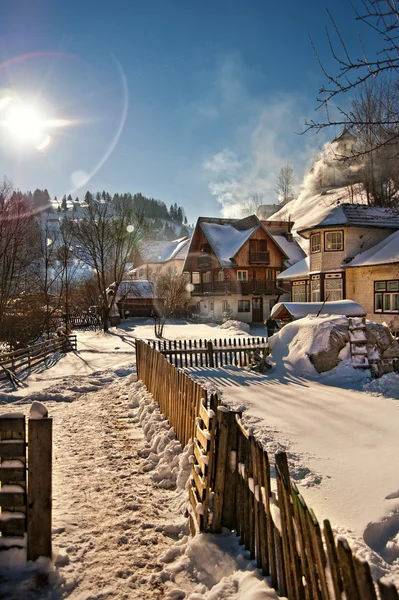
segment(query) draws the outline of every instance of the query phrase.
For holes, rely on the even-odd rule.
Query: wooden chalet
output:
[[[268,316],[272,307],[286,292],[281,283],[277,281],[277,275],[288,266],[302,259],[305,255],[299,246],[292,238],[291,229],[293,224],[289,222],[260,221],[256,215],[240,219],[199,218],[194,231],[183,269],[188,274],[193,285],[192,296],[201,318],[218,321],[222,320],[224,314],[229,313],[231,318],[247,322],[263,322]]]

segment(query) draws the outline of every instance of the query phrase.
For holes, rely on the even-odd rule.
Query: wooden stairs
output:
[[[367,345],[365,317],[349,317],[349,335],[352,367],[360,369],[370,369],[370,363]]]

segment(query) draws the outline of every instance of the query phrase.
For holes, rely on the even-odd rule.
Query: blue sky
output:
[[[276,202],[275,180],[284,160],[292,162],[299,180],[318,148],[339,131],[297,136],[304,127],[304,119],[314,117],[317,93],[324,80],[307,36],[312,37],[326,66],[337,72],[329,53],[324,30],[328,20],[326,7],[332,11],[352,53],[361,54],[355,33],[360,29],[346,0],[211,0],[67,0],[0,0],[0,86],[3,95],[11,92],[27,103],[37,104],[46,118],[71,120],[71,125],[53,131],[53,144],[43,152],[0,142],[0,176],[6,175],[21,189],[47,188],[51,195],[83,195],[85,190],[130,191],[185,206],[190,223],[200,215],[234,214],[237,206],[253,193],[262,193],[266,202]],[[369,46],[373,43],[368,32],[363,36]]]

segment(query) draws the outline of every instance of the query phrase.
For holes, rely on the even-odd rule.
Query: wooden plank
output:
[[[200,514],[198,514],[197,509],[197,505],[201,503],[199,498],[198,497],[196,492],[196,488],[192,485],[189,485],[189,497],[192,507],[192,514],[193,514],[198,526],[199,530],[202,532],[204,528],[204,515]]]
[[[399,600],[399,595],[397,590],[393,583],[385,582],[378,580],[377,583],[380,596],[380,600]]]
[[[8,413],[0,415],[0,432],[5,431],[25,431],[25,415],[18,413]]]
[[[330,522],[328,520],[324,520],[323,524],[324,526],[324,537],[326,546],[329,565],[333,584],[334,592],[336,598],[340,598],[343,592],[343,585],[340,572],[338,556],[333,533]]]
[[[196,488],[197,490],[198,496],[201,502],[203,501],[204,497],[205,490],[207,486],[205,479],[198,473],[197,472],[195,468],[198,465],[194,465],[192,466],[191,475],[193,480]]]
[[[359,591],[351,551],[347,541],[343,539],[339,539],[337,545],[337,551],[343,582],[344,590],[347,598],[354,600],[362,600]]]
[[[20,440],[2,440],[0,443],[0,458],[4,458],[9,459],[24,457],[25,455],[25,442]]]
[[[28,521],[27,559],[34,561],[40,556],[51,557],[52,546],[51,541],[52,495],[52,418],[43,418],[41,419],[29,419],[28,426],[29,459],[28,466]]]
[[[0,506],[3,508],[22,507],[26,505],[26,496],[25,489],[20,485],[8,485],[4,484],[0,489]]]
[[[22,513],[3,511],[0,515],[0,532],[5,536],[9,537],[16,536],[23,536],[26,530],[26,516]]]
[[[377,600],[376,590],[373,581],[369,564],[365,561],[361,561],[355,556],[353,556],[353,561],[358,585],[362,600]]]
[[[196,438],[194,438],[193,447],[194,455],[202,471],[203,475],[206,475],[207,471],[207,458]]]
[[[211,422],[212,417],[211,414],[206,408],[204,404],[205,400],[203,399],[202,398],[201,403],[199,409],[199,415],[203,422],[206,429],[209,429]]]
[[[218,428],[217,445],[215,455],[215,474],[214,495],[213,512],[212,531],[217,533],[221,532],[224,499],[225,493],[225,480],[228,457],[228,448],[229,426],[230,422],[228,409],[224,407],[219,407],[217,413],[217,424]],[[232,491],[227,490],[229,494]]]
[[[3,484],[9,484],[13,483],[24,482],[25,480],[26,471],[25,466],[17,467],[4,467],[2,463],[0,466],[0,482]]]

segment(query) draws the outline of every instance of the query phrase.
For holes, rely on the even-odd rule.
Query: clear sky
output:
[[[327,8],[332,12],[351,51],[360,56],[356,33],[359,27],[347,0],[0,0],[0,98],[12,99],[11,105],[22,103],[40,112],[52,143],[40,151],[24,143],[10,139],[10,131],[0,127],[0,176],[7,175],[21,190],[47,188],[52,196],[71,192],[74,197],[87,191],[137,192],[185,207],[190,223],[200,215],[220,216],[223,204],[240,203],[253,193],[264,193],[264,203],[276,202],[275,181],[284,160],[292,162],[299,180],[316,150],[339,131],[297,136],[304,127],[304,118],[315,118],[316,98],[324,79],[308,39],[310,33],[326,66],[337,72],[329,53],[325,32],[328,21]],[[16,112],[16,132],[23,125]],[[363,31],[367,44],[373,42]]]

